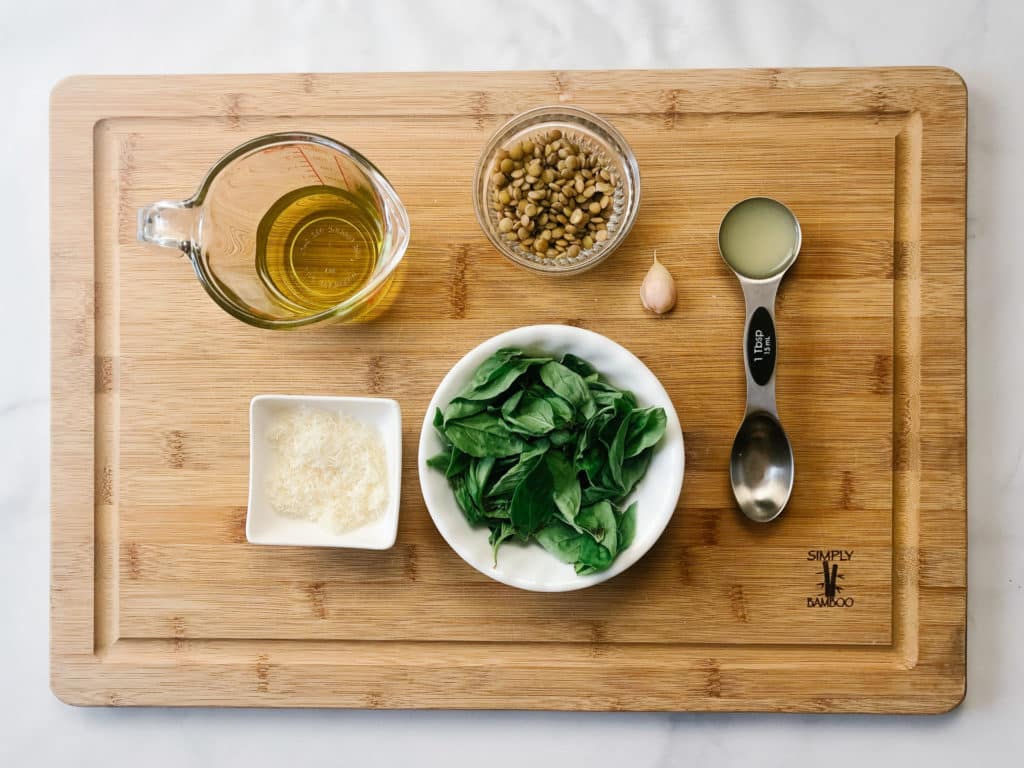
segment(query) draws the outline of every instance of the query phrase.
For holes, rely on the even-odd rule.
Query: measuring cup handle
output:
[[[197,210],[187,201],[161,201],[139,209],[137,223],[137,239],[141,242],[149,242],[165,247],[173,248],[189,254],[193,251],[197,228]]]
[[[775,373],[778,344],[775,322],[774,304],[779,283],[777,279],[766,283],[750,281],[743,281],[746,312],[743,349],[747,388],[747,413],[762,411],[777,417],[775,393]]]

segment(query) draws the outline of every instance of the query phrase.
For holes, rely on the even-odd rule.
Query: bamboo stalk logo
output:
[[[838,571],[838,564],[823,560],[822,562],[823,574],[823,581],[818,584],[823,590],[825,598],[835,598],[838,593],[842,592],[842,587],[838,585],[838,579],[844,578]]]

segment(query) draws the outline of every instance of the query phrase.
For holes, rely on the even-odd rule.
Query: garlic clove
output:
[[[645,308],[657,314],[663,314],[670,311],[676,305],[677,293],[675,283],[670,273],[657,259],[655,253],[654,262],[644,278],[640,292],[642,303]]]

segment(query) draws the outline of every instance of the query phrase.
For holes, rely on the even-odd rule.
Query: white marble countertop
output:
[[[7,766],[180,765],[384,764],[521,766],[547,764],[661,766],[688,764],[858,766],[877,764],[991,764],[1024,751],[1021,636],[1024,632],[1024,411],[1022,400],[1021,308],[1024,303],[1024,258],[1011,229],[1020,222],[1024,171],[1023,2],[998,2],[832,2],[707,0],[702,2],[596,0],[566,4],[543,0],[452,2],[276,2],[274,11],[258,16],[255,3],[182,0],[166,5],[35,1],[0,6],[0,85],[8,104],[0,128],[4,178],[0,191],[3,230],[0,347],[6,350],[0,372],[0,654],[7,662],[0,679],[0,764]],[[880,65],[941,64],[963,74],[970,90],[968,259],[969,357],[969,685],[965,704],[949,715],[934,717],[518,713],[76,709],[57,702],[48,689],[48,91],[59,78],[72,73],[124,73]]]

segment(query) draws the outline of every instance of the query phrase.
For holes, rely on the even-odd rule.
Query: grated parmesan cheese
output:
[[[271,448],[265,484],[268,501],[275,512],[290,517],[311,519],[334,533],[347,532],[380,518],[386,509],[388,497],[385,451],[381,437],[376,429],[344,415],[307,407],[300,407],[279,412],[272,417],[265,435]]]

